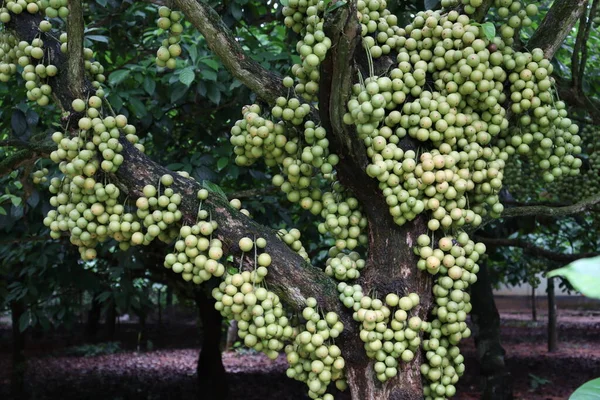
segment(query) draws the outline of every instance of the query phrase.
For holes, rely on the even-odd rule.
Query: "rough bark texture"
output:
[[[68,74],[68,78],[71,83],[72,93],[75,97],[83,98],[83,90],[85,86],[85,74],[83,52],[84,26],[82,0],[70,0],[68,5],[69,7],[69,14],[67,28],[67,45],[70,56],[67,61]]]
[[[494,301],[491,283],[485,262],[479,262],[480,268],[477,282],[471,287],[472,311],[471,318],[475,327],[475,342],[477,350],[477,356],[481,370],[483,391],[482,399],[489,400],[509,400],[513,398],[512,391],[512,378],[504,360],[505,350],[501,347],[500,336],[500,317]]]
[[[98,331],[101,314],[101,304],[98,300],[95,293],[93,296],[90,311],[89,309],[85,328],[85,335],[88,340],[93,340],[96,336]]]
[[[10,303],[11,310],[12,330],[12,338],[13,342],[12,347],[12,357],[11,384],[11,394],[13,398],[18,399],[25,398],[24,376],[26,365],[26,359],[24,354],[25,344],[25,332],[20,332],[20,319],[26,309],[23,303],[19,301],[14,301]]]
[[[198,382],[200,389],[200,399],[215,400],[222,400],[227,398],[228,391],[226,373],[222,361],[221,355],[222,315],[214,308],[215,300],[207,296],[202,290],[197,290],[195,300],[199,311],[199,315],[202,323],[202,332],[203,338],[197,366],[197,372]]]
[[[332,151],[340,156],[338,179],[360,200],[369,223],[369,252],[366,269],[359,282],[367,292],[374,290],[380,297],[393,291],[401,296],[415,291],[421,298],[421,305],[414,311],[425,320],[431,304],[431,277],[416,270],[416,257],[411,250],[419,234],[426,232],[424,216],[400,228],[394,223],[376,180],[369,178],[365,172],[368,160],[364,146],[353,130],[343,124],[342,119],[352,83],[358,70],[365,70],[365,57],[356,16],[356,2],[351,1],[327,16],[326,29],[333,44],[321,68],[320,103],[318,114],[314,110],[315,122],[320,122],[329,132]],[[347,360],[347,374],[353,399],[421,399],[420,354],[409,364],[401,363],[399,376],[383,384],[379,383],[357,333],[358,327],[339,300],[335,282],[320,269],[310,265],[278,239],[274,231],[258,224],[231,207],[226,198],[212,192],[203,205],[219,225],[215,236],[222,240],[225,254],[239,255],[238,241],[242,237],[264,237],[267,241],[266,251],[272,256],[273,264],[269,267],[268,286],[291,308],[298,310],[304,307],[306,298],[315,297],[323,310],[336,312],[346,327],[337,342]],[[209,46],[233,75],[267,102],[273,102],[276,97],[287,94],[278,76],[264,69],[246,55],[218,16],[203,0],[173,0],[174,5],[183,11],[186,17],[205,37]],[[130,143],[122,138],[124,162],[116,173],[109,177],[132,202],[141,195],[142,188],[148,184],[156,185],[162,175],[168,173],[174,176],[173,190],[183,197],[180,209],[187,224],[195,221],[199,204],[195,196],[201,184],[172,173],[135,149]],[[542,48],[551,56],[573,26],[586,0],[557,0],[544,22],[545,26],[529,43]],[[92,93],[88,80],[82,88],[73,88],[68,75],[60,73],[49,81],[61,106],[68,111],[75,95]],[[39,17],[24,13],[10,22],[20,39],[30,41],[38,32]],[[48,53],[59,70],[67,70],[67,57],[60,52],[60,44],[49,37],[44,37]],[[394,57],[385,57],[377,62],[376,73],[381,73],[394,63]],[[400,144],[404,150],[416,148],[410,139],[404,139]]]
[[[539,27],[529,41],[528,45],[528,49],[539,48],[543,49],[546,57],[551,59],[573,27],[588,4],[589,0],[556,0],[546,15]]]
[[[281,77],[276,74],[265,69],[246,54],[216,12],[203,0],[173,0],[174,5],[183,12],[186,17],[205,38],[208,45],[211,49],[220,59],[228,71],[242,82],[262,99],[268,102],[274,102],[277,97],[287,95],[288,90],[283,87]]]
[[[558,344],[557,321],[557,308],[555,294],[555,285],[554,278],[548,278],[547,283],[548,309],[548,351],[553,352],[558,350]]]

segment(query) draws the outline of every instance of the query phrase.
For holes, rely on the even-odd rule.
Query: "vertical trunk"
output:
[[[147,340],[146,335],[146,315],[144,311],[140,311],[138,315],[139,319],[138,342],[137,349],[138,351],[145,350],[146,350],[146,344]]]
[[[160,290],[158,290],[157,294],[157,298],[158,318],[158,327],[160,331],[162,328],[162,304],[161,306],[162,291]]]
[[[166,319],[169,324],[172,319],[173,297],[173,289],[169,286],[167,286],[165,302]]]
[[[85,337],[90,340],[95,338],[97,333],[101,316],[101,303],[97,299],[95,294],[93,294],[92,297],[91,307],[88,313],[85,329]]]
[[[537,306],[536,291],[536,287],[532,285],[531,306],[532,304],[532,319],[533,321],[537,321]]]
[[[512,389],[512,378],[504,359],[505,352],[501,345],[500,338],[500,316],[495,304],[490,278],[484,261],[479,261],[480,269],[477,282],[471,287],[472,311],[471,318],[476,327],[475,343],[477,350],[477,357],[480,365],[483,382],[483,390],[482,399],[489,400],[508,400],[513,398]]]
[[[10,303],[11,309],[12,331],[13,346],[12,353],[11,395],[14,399],[19,399],[25,398],[24,378],[26,366],[26,361],[24,353],[25,343],[25,332],[21,332],[19,322],[21,317],[25,311],[25,307],[23,303],[19,301],[14,301]]]
[[[402,363],[399,367],[398,375],[384,384],[382,384],[376,379],[376,375],[373,369],[373,361],[366,364],[351,364],[346,366],[346,375],[352,400],[423,400],[423,394],[420,371],[418,366],[420,363],[415,362],[408,364]],[[363,348],[359,348],[355,350],[364,352]]]
[[[227,332],[227,336],[226,340],[225,351],[227,351],[231,350],[231,349],[238,338],[238,332],[237,321],[233,320],[231,320]]]
[[[548,278],[548,288],[547,292],[548,296],[548,351],[551,352],[557,351],[558,336],[557,331],[557,309],[555,295],[555,287],[554,278]]]
[[[108,338],[113,339],[116,331],[116,324],[117,314],[116,305],[114,301],[112,301],[108,308],[106,312],[106,318],[105,322],[107,335]]]
[[[196,301],[199,311],[199,315],[202,323],[203,333],[202,345],[197,366],[197,373],[199,388],[200,386],[201,399],[219,400],[226,399],[228,394],[226,374],[222,361],[221,352],[222,322],[222,316],[214,307],[215,300],[209,297],[201,290],[196,290]]]

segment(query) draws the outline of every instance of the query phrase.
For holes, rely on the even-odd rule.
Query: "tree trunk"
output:
[[[483,382],[483,390],[482,399],[489,400],[508,400],[513,398],[512,389],[512,377],[505,363],[505,350],[501,347],[500,336],[500,317],[494,300],[490,278],[488,273],[487,266],[484,261],[479,261],[480,269],[477,282],[471,288],[472,311],[471,318],[476,327],[475,342],[477,350],[477,357],[480,365]]]
[[[557,346],[558,342],[557,323],[557,309],[555,295],[555,289],[554,278],[550,278],[547,280],[548,284],[548,288],[547,292],[548,298],[548,351],[553,352],[558,350]]]
[[[237,341],[238,337],[238,330],[237,321],[233,320],[231,320],[227,332],[227,336],[226,340],[225,351],[227,351],[231,350],[235,342]]]
[[[116,323],[117,315],[116,304],[113,300],[106,311],[106,316],[105,321],[107,336],[109,339],[113,339],[116,331]]]
[[[365,399],[374,400],[423,400],[423,392],[420,372],[418,368],[419,363],[411,363],[400,366],[398,377],[392,379],[384,384],[382,384],[377,380],[373,367],[373,361],[366,364],[361,364],[353,363],[346,366],[346,376],[352,400],[361,400]],[[356,350],[365,352],[362,347]],[[401,380],[397,378],[401,376]]]
[[[532,307],[532,319],[533,321],[537,321],[537,310],[536,287],[532,285],[531,305]]]
[[[144,311],[140,311],[138,315],[139,319],[139,325],[138,338],[137,351],[146,350],[146,340],[147,342],[146,333],[146,315]]]
[[[203,333],[202,345],[197,366],[197,372],[198,382],[200,389],[200,399],[215,400],[219,400],[226,399],[228,393],[226,373],[222,362],[221,351],[222,325],[222,316],[214,307],[215,301],[211,296],[210,298],[201,290],[196,290],[196,301],[199,311],[199,315],[202,323]]]
[[[95,338],[97,333],[101,316],[101,303],[97,300],[95,292],[94,294],[93,292],[92,297],[91,307],[88,313],[85,329],[85,336],[89,341]]]
[[[162,307],[161,302],[162,292],[163,291],[159,290],[157,292],[157,299],[158,319],[158,329],[161,330],[162,328]]]
[[[25,393],[24,378],[26,367],[26,361],[24,353],[25,343],[25,332],[21,332],[19,321],[26,309],[23,303],[19,301],[14,301],[10,303],[11,308],[12,330],[13,347],[12,352],[12,362],[11,385],[11,394],[14,399],[21,399],[26,398]]]

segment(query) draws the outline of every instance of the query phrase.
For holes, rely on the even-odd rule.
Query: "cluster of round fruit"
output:
[[[69,13],[68,4],[68,0],[18,0],[16,1],[8,0],[0,11],[0,21],[7,24],[10,20],[10,12],[17,15],[25,11],[31,14],[35,14],[41,11],[39,10],[45,11],[46,17],[53,18],[59,17],[64,19],[68,17]]]
[[[332,247],[329,251],[329,257],[326,262],[325,272],[328,276],[332,276],[341,281],[356,279],[360,277],[360,272],[364,267],[366,263],[364,259],[362,259],[359,253],[353,251],[348,254],[343,253],[336,247]]]
[[[301,256],[308,262],[310,262],[309,256],[305,249],[300,240],[301,234],[298,229],[294,228],[288,231],[282,228],[277,231],[277,237],[285,243],[289,247]]]
[[[527,158],[522,159],[516,158],[506,165],[506,185],[511,196],[520,201],[526,201],[532,199],[537,199],[540,195],[566,202],[573,203],[594,195],[600,192],[600,152],[597,143],[598,126],[585,125],[581,131],[581,146],[587,157],[584,163],[580,157],[574,160],[581,164],[581,171],[579,175],[562,174],[553,181],[552,185],[548,185],[540,178],[540,171],[539,164],[535,165],[531,159]],[[548,161],[556,162],[556,159],[552,158]]]
[[[428,331],[428,340],[424,341],[424,347],[427,361],[421,369],[432,397],[438,396],[452,396],[455,392],[454,385],[464,370],[463,358],[460,354],[457,346],[462,339],[470,336],[471,332],[466,323],[466,318],[472,307],[467,288],[477,280],[476,274],[479,270],[478,260],[484,254],[486,249],[484,243],[474,243],[465,232],[461,232],[456,237],[446,236],[438,240],[436,249],[431,246],[432,242],[429,236],[422,235],[418,237],[415,251],[421,258],[418,263],[418,268],[437,276],[433,290],[435,305],[431,313],[434,317],[431,323],[431,327]]]
[[[261,286],[271,263],[271,256],[264,250],[267,244],[264,238],[253,239],[244,237],[239,240],[238,246],[242,252],[240,259],[243,263],[244,254],[254,250],[253,264],[255,270],[239,272],[233,274],[227,273],[223,281],[213,290],[212,294],[216,301],[215,307],[224,317],[238,321],[238,333],[246,346],[265,353],[268,357],[275,359],[284,346],[284,341],[292,340],[296,333],[277,295]],[[258,254],[259,249],[262,253]]]
[[[218,239],[211,236],[218,227],[217,222],[209,218],[210,214],[205,210],[200,209],[198,213],[198,222],[192,226],[184,225],[179,230],[179,238],[175,243],[173,252],[166,255],[164,262],[165,267],[173,270],[173,272],[182,274],[184,280],[199,284],[208,280],[213,276],[220,277],[225,273],[225,267],[220,261],[223,256],[223,243]],[[168,215],[170,221],[176,221],[169,213],[174,213],[169,210],[163,213],[163,218]],[[207,197],[208,193],[204,188],[199,193],[199,197]],[[158,211],[154,211],[145,218],[152,217]],[[154,233],[164,231],[156,228]],[[180,212],[174,206],[175,212]],[[147,231],[150,235],[150,227]]]
[[[360,338],[365,344],[366,354],[375,361],[374,368],[378,379],[383,382],[396,376],[398,372],[398,358],[407,363],[412,361],[419,349],[421,343],[420,332],[429,330],[429,324],[423,321],[417,316],[410,317],[409,313],[421,302],[418,294],[414,293],[401,297],[394,293],[387,294],[384,302],[379,299],[364,295],[360,285],[348,285],[344,282],[339,282],[338,287],[341,301],[348,307],[354,310],[353,318],[361,324]]]
[[[349,195],[338,182],[335,182],[333,192],[325,192],[322,197],[323,210],[321,212],[324,222],[319,223],[318,229],[321,234],[330,233],[336,241],[335,245],[339,251],[346,249],[353,250],[359,245],[366,245],[368,239],[365,233],[367,222],[366,217],[362,214],[360,205],[357,199]]]
[[[331,45],[331,41],[325,34],[323,30],[324,17],[327,2],[323,0],[312,0],[302,1],[292,0],[283,8],[282,12],[285,17],[284,21],[285,25],[301,35],[302,39],[296,43],[296,50],[302,59],[302,63],[293,65],[292,72],[298,83],[294,86],[294,78],[288,77],[283,81],[286,87],[293,87],[296,93],[308,101],[318,101],[318,96],[320,75],[319,67]]]
[[[179,44],[180,40],[180,36],[183,30],[183,27],[181,23],[182,17],[181,12],[173,11],[166,6],[162,6],[158,9],[159,17],[157,24],[160,29],[169,31],[169,37],[163,40],[161,47],[157,51],[156,64],[160,67],[165,67],[171,69],[175,69],[176,65],[176,58],[181,55],[182,49]]]
[[[50,171],[46,168],[42,168],[42,169],[36,171],[32,173],[32,180],[34,184],[39,184],[47,182],[47,176],[49,172]]]
[[[302,312],[302,316],[306,320],[305,329],[297,334],[293,344],[286,345],[285,350],[289,367],[286,372],[288,377],[307,383],[308,389],[308,394],[311,399],[333,400],[333,395],[326,393],[329,383],[335,382],[336,387],[340,390],[344,390],[347,386],[344,374],[345,361],[338,346],[332,342],[340,335],[344,327],[337,314],[331,311],[322,316],[317,307],[317,301],[313,298],[307,298],[305,307]]]
[[[16,55],[17,51],[20,51],[17,45],[18,44],[16,36],[13,33],[2,30],[4,31],[0,31],[0,82],[8,82],[11,77],[17,72],[17,62],[18,58]]]

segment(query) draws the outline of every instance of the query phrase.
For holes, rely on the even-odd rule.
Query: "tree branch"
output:
[[[522,248],[527,253],[534,256],[540,257],[559,262],[568,263],[579,259],[597,256],[599,253],[595,252],[589,253],[569,254],[550,251],[543,248],[538,247],[531,243],[521,239],[500,239],[476,236],[475,240],[483,242],[486,246],[493,247],[515,247]]]
[[[280,76],[263,68],[260,64],[250,58],[243,50],[232,33],[224,24],[217,13],[203,0],[174,0],[173,3],[184,13],[187,18],[205,38],[209,47],[220,59],[228,71],[256,94],[263,100],[269,103],[273,103],[277,97],[286,96],[287,91],[282,84],[282,80]]]
[[[546,58],[551,59],[561,45],[584,10],[589,0],[556,0],[546,15],[544,19],[529,41],[527,46],[530,50],[534,48],[541,48],[544,52]],[[552,34],[547,33],[552,32]]]
[[[504,218],[530,216],[539,216],[558,217],[562,217],[580,213],[591,210],[592,207],[600,203],[600,194],[597,195],[568,206],[561,207],[537,206],[528,206],[508,208],[503,211],[502,216]]]
[[[226,199],[215,193],[211,193],[208,199],[203,202],[203,208],[210,210],[212,217],[220,226],[214,235],[222,240],[225,254],[241,254],[237,244],[242,237],[264,237],[267,241],[266,251],[272,256],[272,261],[267,279],[270,289],[279,295],[284,302],[296,310],[301,310],[305,305],[305,300],[309,297],[316,298],[321,308],[337,313],[345,326],[343,337],[350,337],[354,331],[352,318],[339,300],[336,282],[325,274],[322,270],[309,264],[277,237],[275,230],[260,225],[233,208]],[[203,187],[194,180],[182,177],[149,159],[146,155],[138,151],[124,136],[118,139],[123,146],[121,154],[124,160],[116,174],[107,174],[107,178],[122,189],[123,195],[133,202],[142,195],[142,188],[149,184],[156,185],[162,175],[171,174],[174,178],[173,190],[181,195],[183,200],[178,209],[182,212],[184,222],[196,221],[198,208],[197,191]],[[20,39],[29,41],[38,34],[39,15],[24,13],[12,17],[11,25]],[[60,100],[60,105],[70,105],[74,98],[67,75],[58,73],[57,77],[65,76],[64,80],[52,79],[48,81],[56,95]],[[46,48],[55,55],[55,64],[65,68],[67,64],[66,55],[60,52],[60,43],[53,37],[47,36],[44,42]],[[84,97],[95,92],[90,83],[86,79],[83,92]],[[275,86],[271,86],[266,93],[271,93]],[[240,60],[232,60],[239,65]],[[70,126],[78,125],[71,122]],[[190,3],[185,1],[179,3]]]
[[[69,0],[69,14],[67,28],[67,46],[68,50],[67,67],[67,72],[73,96],[81,99],[83,92],[85,76],[83,50],[84,28],[83,12],[81,0]]]
[[[578,88],[582,94],[583,92],[583,79],[588,56],[588,48],[587,44],[592,26],[594,17],[595,17],[598,6],[600,2],[599,0],[594,0],[591,7],[588,17],[587,23],[585,25],[585,30],[583,42],[584,43],[582,51],[581,60],[579,71],[578,82]],[[581,15],[585,15],[585,11],[584,13]]]
[[[587,19],[587,10],[582,12],[579,20],[579,25],[576,40],[571,59],[571,68],[572,84],[574,88],[579,88],[581,83],[580,80],[580,69],[585,70],[585,66],[582,62],[580,65],[580,55],[582,48],[586,48],[585,30]]]

